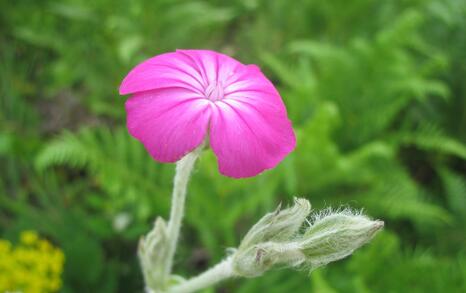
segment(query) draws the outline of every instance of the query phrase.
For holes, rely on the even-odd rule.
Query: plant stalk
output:
[[[169,222],[168,223],[167,232],[169,244],[164,266],[165,270],[165,280],[162,281],[166,284],[170,277],[180,231],[182,219],[184,214],[184,208],[186,197],[188,182],[195,163],[199,156],[204,146],[203,144],[193,151],[184,156],[184,157],[176,163],[176,173],[174,179],[174,184]]]
[[[182,283],[174,286],[169,289],[167,293],[188,293],[195,292],[201,289],[209,287],[226,279],[234,277],[235,275],[232,268],[232,257],[229,257],[216,265],[205,272]]]

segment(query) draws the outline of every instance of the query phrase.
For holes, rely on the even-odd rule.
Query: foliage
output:
[[[277,270],[254,280],[234,280],[221,285],[225,292],[407,292],[466,292],[465,224],[466,213],[466,4],[463,0],[327,1],[319,0],[275,1],[161,0],[35,1],[19,0],[2,2],[0,8],[0,236],[12,240],[25,229],[37,230],[58,245],[66,256],[63,275],[63,292],[137,292],[143,287],[136,256],[137,237],[148,231],[156,215],[167,217],[174,165],[154,163],[140,143],[130,137],[125,128],[124,98],[117,95],[118,85],[125,73],[138,62],[155,54],[180,48],[209,48],[227,53],[247,63],[257,63],[277,86],[285,102],[298,137],[297,149],[275,169],[254,178],[235,180],[218,175],[215,156],[209,150],[203,154],[190,184],[185,223],[176,267],[184,275],[196,274],[220,260],[228,247],[235,247],[253,223],[279,203],[291,203],[294,196],[307,197],[315,209],[339,205],[363,208],[367,214],[386,221],[386,231],[351,258],[308,274]]]

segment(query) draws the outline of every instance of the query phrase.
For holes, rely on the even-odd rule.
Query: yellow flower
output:
[[[0,255],[5,254],[3,253],[8,253],[10,251],[11,247],[11,242],[10,242],[7,240],[0,239]]]
[[[7,291],[11,288],[11,284],[10,283],[11,281],[4,276],[1,276],[0,274],[0,292],[4,292]]]
[[[61,288],[62,284],[62,281],[59,279],[58,278],[51,280],[49,283],[49,287],[51,291],[57,291]]]
[[[65,257],[61,249],[56,247],[46,240],[42,238],[34,231],[25,231],[20,234],[20,243],[17,245],[13,245],[7,240],[0,239],[0,292],[48,293],[57,292],[62,287],[61,276]]]
[[[53,248],[53,246],[46,240],[40,240],[38,243],[39,248],[41,251],[48,252],[52,250]]]
[[[33,245],[37,242],[39,237],[38,236],[37,232],[30,230],[26,230],[28,231],[23,231],[20,236],[20,240],[22,244],[29,245]]]
[[[63,252],[59,249],[55,249],[54,252],[54,259],[58,262],[63,264],[65,257]]]

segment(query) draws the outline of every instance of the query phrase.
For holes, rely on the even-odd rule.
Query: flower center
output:
[[[224,98],[224,92],[222,83],[220,82],[212,81],[208,86],[205,91],[205,94],[208,99],[212,101],[216,101],[220,100]]]

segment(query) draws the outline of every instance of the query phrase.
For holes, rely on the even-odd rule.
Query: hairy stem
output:
[[[202,145],[189,153],[176,163],[176,172],[174,180],[174,187],[172,197],[170,216],[167,229],[167,233],[169,244],[167,254],[165,260],[165,278],[164,283],[166,283],[170,276],[173,264],[173,261],[176,249],[183,216],[188,182],[195,163],[201,152],[204,145]]]
[[[209,287],[226,279],[236,276],[232,269],[232,259],[233,258],[229,257],[216,265],[205,272],[182,283],[178,285],[171,287],[168,291],[168,293],[186,293],[195,292],[201,289]]]

